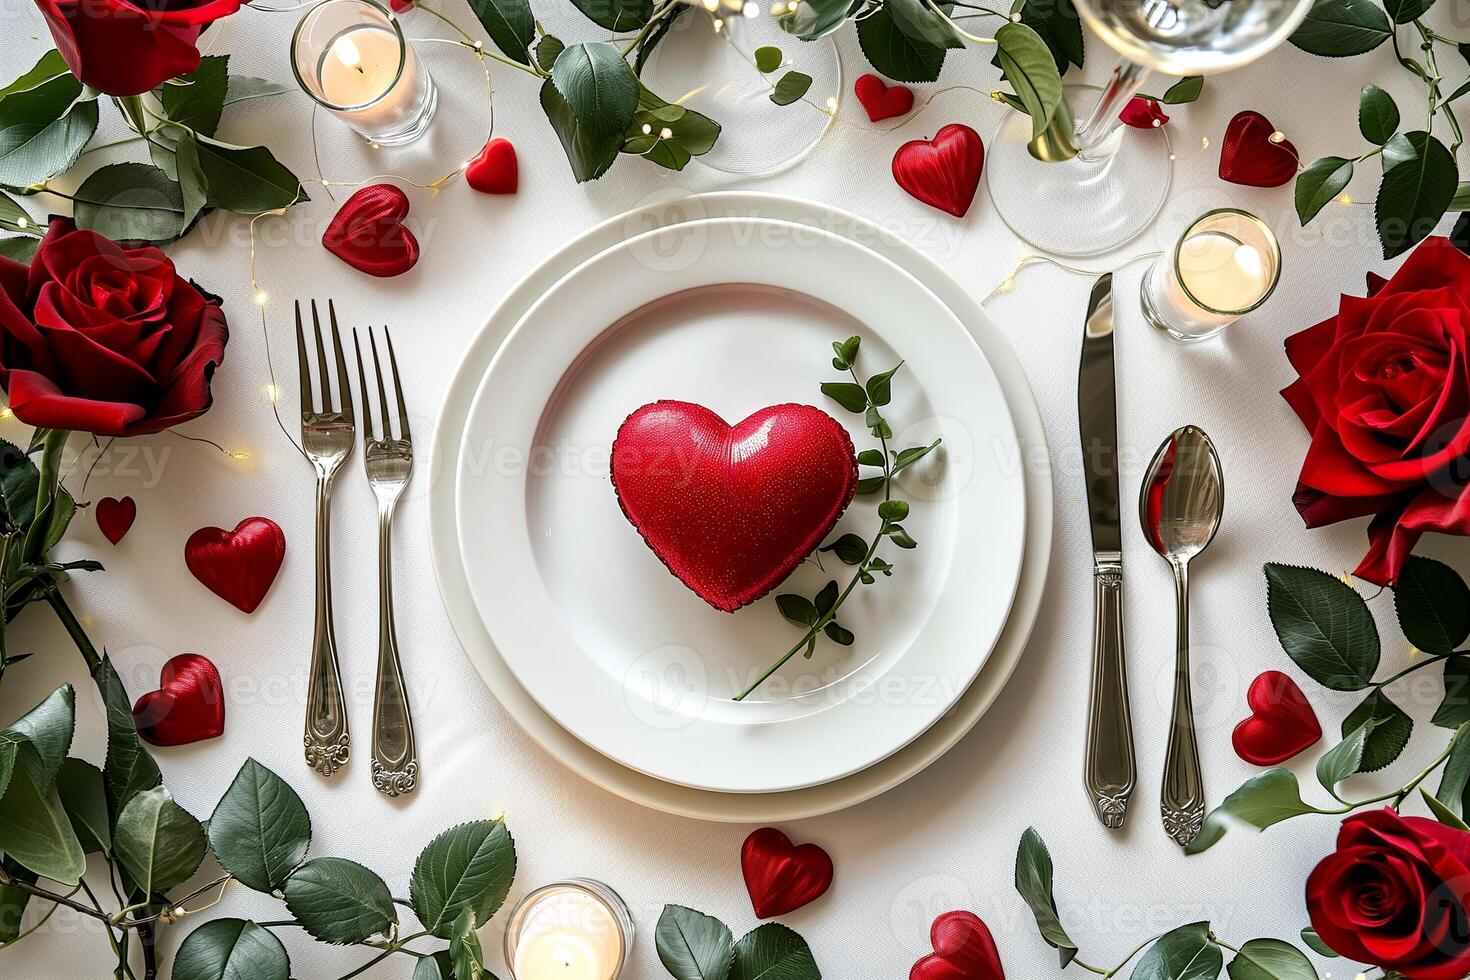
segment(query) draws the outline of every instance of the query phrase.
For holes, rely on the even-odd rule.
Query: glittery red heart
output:
[[[141,737],[154,745],[171,746],[187,744],[217,737],[223,733],[225,712],[222,683],[218,671],[208,659],[196,654],[181,654],[170,659],[162,668],[159,689],[141,695],[132,709],[134,721]]]
[[[1273,766],[1293,757],[1317,742],[1322,737],[1322,730],[1311,705],[1297,684],[1287,675],[1278,671],[1266,671],[1255,679],[1248,690],[1246,700],[1253,713],[1237,725],[1232,734],[1232,743],[1239,757],[1249,763],[1260,766]]]
[[[514,146],[507,140],[499,137],[488,141],[478,156],[465,167],[466,182],[475,190],[483,193],[501,195],[515,194],[518,188],[518,163]]]
[[[992,934],[981,918],[968,911],[951,911],[941,915],[932,923],[930,937],[935,952],[918,960],[911,969],[910,980],[1004,980],[1004,973]]]
[[[247,613],[254,611],[269,590],[282,564],[285,547],[284,534],[275,522],[263,517],[250,517],[241,521],[232,532],[214,527],[200,528],[189,537],[185,545],[185,562],[192,574],[210,590]]]
[[[1284,139],[1274,143],[1270,138],[1276,129],[1264,115],[1251,110],[1245,110],[1232,117],[1222,141],[1219,169],[1220,179],[1245,186],[1276,187],[1291,181],[1297,173],[1299,156],[1293,144]]]
[[[747,889],[757,918],[766,919],[786,914],[813,902],[829,889],[833,878],[833,864],[829,855],[816,844],[793,845],[788,836],[775,828],[763,828],[750,833],[741,848],[741,866]]]
[[[855,95],[872,122],[877,122],[885,119],[904,115],[912,109],[914,98],[913,91],[901,85],[889,86],[877,75],[869,73],[861,76],[856,80],[854,87]]]
[[[951,124],[941,128],[932,140],[916,140],[903,144],[895,154],[892,163],[893,176],[901,188],[921,202],[961,218],[967,213],[977,190],[984,163],[984,147],[980,136],[970,127],[960,124]]]
[[[95,517],[99,528],[107,539],[116,546],[126,534],[136,519],[137,510],[136,503],[130,495],[120,499],[109,497],[99,500],[96,506]]]
[[[407,272],[419,259],[419,245],[414,235],[403,223],[410,209],[408,198],[400,188],[386,184],[377,184],[360,189],[345,201],[323,234],[323,246],[354,268],[376,277],[391,277]]]
[[[761,409],[733,427],[705,407],[680,401],[658,401],[636,410],[622,423],[612,447],[611,476],[623,512],[652,550],[684,584],[717,609],[732,612],[768,593],[820,544],[854,496],[857,476],[852,437],[825,412],[807,405],[783,404]]]

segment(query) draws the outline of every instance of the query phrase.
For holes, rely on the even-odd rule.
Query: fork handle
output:
[[[325,776],[332,776],[348,762],[350,741],[347,714],[338,661],[333,622],[330,558],[330,509],[331,475],[318,474],[316,489],[315,565],[315,614],[312,656],[304,739],[306,761],[310,767]]]
[[[371,768],[374,787],[389,797],[396,797],[415,790],[418,771],[415,741],[407,691],[397,644],[393,602],[391,529],[394,504],[389,501],[380,501],[378,520],[379,542],[379,652],[375,693]]]

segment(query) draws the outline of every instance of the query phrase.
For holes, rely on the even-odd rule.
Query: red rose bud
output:
[[[390,0],[391,9],[396,13],[404,13],[413,8],[414,4],[414,0]]]
[[[1157,101],[1140,96],[1134,96],[1121,112],[1119,118],[1125,124],[1133,128],[1146,129],[1158,128],[1168,123],[1170,118],[1162,111],[1161,105]]]

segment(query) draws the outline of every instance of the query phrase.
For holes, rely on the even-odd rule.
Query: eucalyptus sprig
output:
[[[894,477],[935,450],[942,441],[937,438],[927,445],[895,451],[888,449],[894,433],[882,410],[891,402],[893,380],[903,363],[863,380],[856,371],[861,338],[855,335],[833,343],[832,367],[849,375],[850,381],[822,383],[819,390],[846,410],[862,417],[879,448],[862,450],[855,459],[859,465],[879,471],[857,481],[856,496],[883,495],[876,511],[880,524],[870,540],[849,531],[818,550],[833,554],[844,564],[855,570],[844,587],[830,579],[812,598],[793,593],[778,594],[775,601],[782,616],[804,631],[801,639],[733,700],[742,701],[798,653],[810,659],[822,634],[842,647],[854,644],[855,635],[837,621],[837,612],[860,585],[874,585],[880,576],[892,577],[893,565],[877,553],[885,540],[906,551],[918,545],[902,523],[910,513],[909,502],[892,497]]]

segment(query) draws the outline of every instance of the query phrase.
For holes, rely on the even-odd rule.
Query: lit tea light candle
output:
[[[1190,342],[1212,337],[1246,313],[1260,306],[1273,292],[1280,275],[1281,258],[1278,240],[1270,228],[1253,215],[1234,209],[1220,209],[1206,213],[1185,231],[1172,251],[1163,254],[1144,276],[1142,288],[1143,311],[1151,324],[1177,341]]]
[[[635,930],[625,904],[609,887],[584,878],[549,884],[531,893],[519,903],[510,918],[505,938],[505,956],[514,980],[616,980],[628,956]]]

